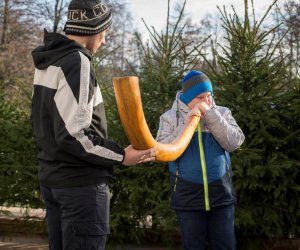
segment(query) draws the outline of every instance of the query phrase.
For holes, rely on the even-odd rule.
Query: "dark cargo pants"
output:
[[[105,183],[88,186],[55,189],[51,188],[41,187],[41,192],[45,203],[48,228],[49,250],[104,250],[107,234],[109,234],[109,189],[107,183]]]

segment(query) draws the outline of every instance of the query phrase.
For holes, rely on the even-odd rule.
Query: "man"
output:
[[[51,250],[91,249],[104,249],[106,236],[109,232],[109,189],[107,185],[109,180],[112,175],[113,165],[131,165],[155,160],[155,149],[144,150],[138,151],[129,146],[123,150],[115,143],[107,139],[107,127],[103,102],[101,93],[95,77],[95,73],[91,63],[93,54],[105,41],[106,32],[111,25],[111,9],[101,0],[72,0],[68,9],[68,19],[65,26],[66,36],[45,31],[44,40],[44,45],[37,48],[32,52],[33,60],[35,65],[34,90],[32,101],[32,118],[34,134],[38,145],[39,175],[40,186],[46,209],[49,237],[49,245]]]

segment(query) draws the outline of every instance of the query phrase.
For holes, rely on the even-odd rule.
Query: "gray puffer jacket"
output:
[[[232,115],[230,109],[213,104],[213,108],[205,113],[202,117],[199,125],[189,145],[183,154],[175,161],[169,162],[169,166],[171,186],[171,193],[172,205],[174,209],[202,209],[209,210],[212,208],[231,204],[235,202],[235,195],[232,184],[232,172],[229,152],[238,148],[243,142],[245,137]],[[160,124],[156,140],[163,143],[169,143],[179,136],[185,124],[186,116],[191,109],[179,99],[180,93],[178,93],[171,109],[164,113],[160,118]],[[200,154],[200,144],[203,148],[204,154]]]

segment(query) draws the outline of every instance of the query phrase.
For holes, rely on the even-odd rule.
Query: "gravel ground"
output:
[[[10,236],[2,236],[0,239],[0,249],[3,250],[48,250],[47,237],[43,236]],[[105,250],[180,250],[180,248],[178,247],[172,247],[172,248],[160,246],[148,245],[132,245],[112,246],[108,245]]]
[[[0,232],[0,250],[48,250],[48,241],[47,236],[42,236],[30,234],[21,234],[3,235],[2,236]],[[21,218],[25,214],[32,217],[45,217],[45,210],[41,209],[29,209],[14,207],[8,207],[10,208],[0,206],[0,226],[7,227],[17,219]],[[182,248],[176,247],[171,248],[162,246],[152,245],[119,245],[115,246],[107,245],[105,250],[179,250]]]

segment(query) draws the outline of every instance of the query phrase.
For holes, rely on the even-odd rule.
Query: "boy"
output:
[[[184,250],[203,250],[208,248],[215,249],[235,249],[234,222],[234,205],[236,200],[234,190],[232,185],[231,166],[229,153],[239,147],[244,142],[244,135],[228,108],[215,105],[213,98],[213,87],[208,77],[200,71],[192,70],[186,74],[182,81],[182,91],[178,93],[171,109],[161,116],[157,138],[158,142],[168,143],[177,137],[186,121],[193,115],[201,116],[200,124],[185,152],[176,160],[169,163],[172,208],[175,210],[181,233]]]
[[[130,146],[124,150],[112,141],[107,139],[107,127],[103,100],[100,89],[96,81],[94,69],[91,63],[92,56],[105,41],[106,32],[111,25],[112,16],[110,8],[101,0],[71,0],[68,10],[68,19],[65,26],[66,36],[45,31],[44,45],[37,48],[32,52],[33,60],[35,65],[34,90],[32,101],[32,115],[33,129],[39,150],[38,154],[39,166],[39,182],[46,209],[48,227],[49,249],[54,250],[92,249],[103,250],[105,246],[106,238],[109,233],[109,193],[108,182],[113,173],[113,165],[134,165],[138,163],[155,160],[155,150],[153,149],[139,151]]]

